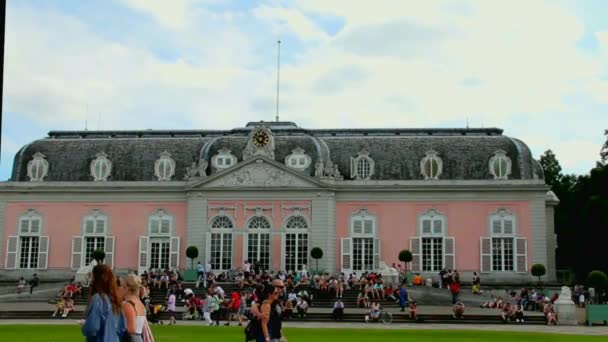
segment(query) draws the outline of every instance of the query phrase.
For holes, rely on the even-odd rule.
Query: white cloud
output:
[[[172,29],[183,29],[187,22],[188,5],[193,1],[185,0],[173,0],[169,1],[163,0],[122,0],[125,4],[133,9],[145,12],[150,15],[162,25]]]
[[[595,36],[598,41],[601,50],[608,56],[608,31],[599,31],[595,33]]]
[[[284,34],[286,30],[292,31],[301,39],[305,41],[311,40],[316,41],[323,41],[328,39],[327,34],[323,31],[312,21],[301,12],[294,9],[290,9],[282,7],[271,7],[266,5],[262,5],[254,9],[254,15],[258,18],[269,22],[273,25],[274,33],[278,35]]]

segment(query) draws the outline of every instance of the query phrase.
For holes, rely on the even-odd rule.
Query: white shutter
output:
[[[527,251],[527,242],[526,238],[516,238],[516,252],[515,256],[516,258],[515,263],[517,272],[528,272]]]
[[[492,258],[491,241],[491,237],[480,237],[480,272],[492,272]]]
[[[380,269],[381,246],[381,240],[378,238],[374,238],[374,252],[373,265],[373,269],[376,271]]]
[[[149,260],[148,256],[149,242],[149,237],[147,236],[140,236],[139,239],[139,248],[138,269],[138,273],[141,274],[146,270],[149,268]]]
[[[48,268],[48,264],[49,242],[49,237],[47,236],[40,236],[39,239],[38,263],[38,269],[46,269]]]
[[[169,267],[174,270],[178,270],[179,265],[180,249],[180,238],[178,237],[171,237],[170,242],[170,254]]]
[[[211,263],[211,232],[207,232],[206,235],[205,247],[204,256],[204,265],[206,268],[206,265]]]
[[[356,167],[355,158],[351,157],[350,160],[350,175],[351,179],[355,179],[356,177]]]
[[[341,268],[343,273],[347,276],[352,272],[352,238],[341,238]]]
[[[412,254],[411,271],[417,272],[421,271],[421,264],[422,260],[421,251],[421,238],[419,237],[413,237],[415,238],[410,238],[410,251]]]
[[[107,236],[106,238],[105,236],[104,247],[104,251],[106,255],[104,263],[113,270],[114,266],[115,244],[115,240],[114,236]]]
[[[5,269],[16,269],[17,266],[19,238],[18,236],[9,236],[7,240],[7,246],[5,262]]]
[[[82,263],[83,241],[83,237],[81,236],[73,236],[72,239],[72,247],[71,264],[71,268],[77,270],[82,267]]]
[[[280,254],[282,257],[280,261],[280,269],[284,271],[285,269],[289,274],[290,270],[286,270],[286,259],[287,254],[285,248],[286,250],[286,234],[284,233],[282,234],[281,235],[281,254]],[[298,271],[297,258],[296,259],[296,263],[295,268],[297,268],[293,271]],[[296,237],[298,237],[298,234],[295,234]]]
[[[245,233],[244,235],[243,233],[243,264],[245,260],[248,260],[253,266],[253,260],[249,260],[249,259],[248,252],[249,233]]]
[[[446,237],[442,240],[444,240],[444,259],[443,268],[449,269],[453,270],[456,269],[455,256],[455,241],[454,237]]]

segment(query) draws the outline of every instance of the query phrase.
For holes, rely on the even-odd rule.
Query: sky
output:
[[[525,141],[537,159],[547,149],[553,150],[566,173],[585,174],[596,165],[608,122],[608,0],[426,1],[392,0],[357,1],[343,0],[244,1],[234,0],[56,0],[7,0],[0,180],[9,179],[14,156],[20,147],[46,136],[50,130],[83,130],[166,129],[230,129],[243,126],[250,121],[273,121],[276,109],[277,39],[281,40],[280,119],[307,128],[440,127],[489,127],[503,128],[505,134]]]

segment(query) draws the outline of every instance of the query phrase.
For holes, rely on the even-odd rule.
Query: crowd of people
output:
[[[483,308],[499,309],[499,316],[502,322],[524,322],[525,318],[524,311],[535,311],[542,312],[546,320],[548,325],[557,325],[558,318],[554,308],[554,303],[558,298],[560,294],[554,293],[551,298],[545,296],[542,292],[534,290],[531,291],[526,288],[521,288],[518,292],[512,291],[506,294],[504,298],[500,296],[493,297],[479,306]]]

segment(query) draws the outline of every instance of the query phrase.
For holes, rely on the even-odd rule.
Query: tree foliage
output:
[[[398,260],[405,263],[410,262],[413,260],[413,256],[411,252],[409,250],[405,249],[405,250],[400,251],[398,256]]]
[[[544,265],[542,264],[533,264],[531,268],[531,274],[536,277],[538,277],[539,283],[540,281],[540,277],[541,277],[546,274],[546,269]]]
[[[590,272],[587,277],[587,284],[596,288],[597,289],[603,289],[607,287],[608,287],[608,276],[604,272],[597,270]]]
[[[198,258],[199,252],[197,247],[195,246],[188,246],[186,250],[186,254],[187,258],[191,259],[191,268],[193,268],[193,265],[194,259]]]
[[[600,152],[601,160],[604,165],[608,164],[608,130],[605,130],[604,134],[606,137],[606,141],[603,146]]]
[[[555,155],[551,150],[547,150],[540,158],[540,163],[543,168],[545,181],[550,187],[553,187],[554,185],[559,183],[562,177],[561,173],[562,169]]]
[[[105,261],[106,254],[104,250],[102,249],[97,249],[92,252],[91,257],[99,264],[103,262],[104,259]]]

